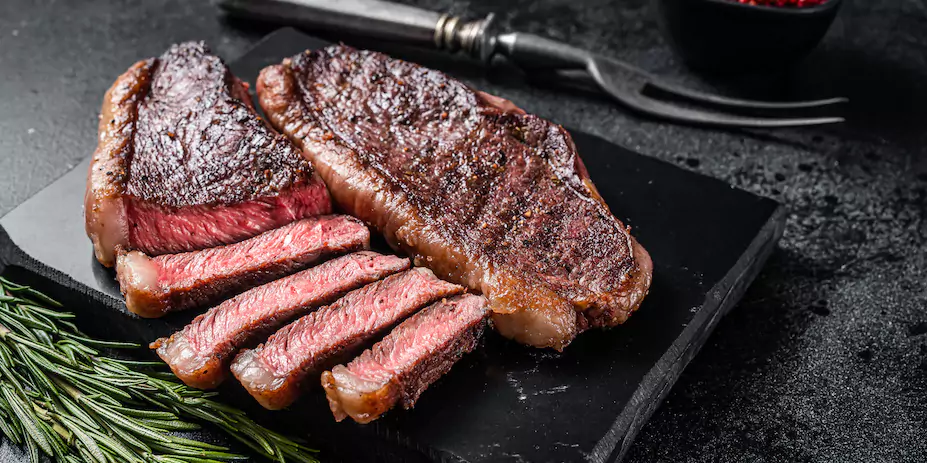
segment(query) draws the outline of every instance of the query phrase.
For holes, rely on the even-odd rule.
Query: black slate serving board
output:
[[[564,353],[526,348],[489,333],[482,345],[424,394],[414,410],[393,412],[368,426],[333,422],[321,392],[314,390],[289,411],[277,412],[262,411],[234,384],[225,385],[220,393],[231,402],[252,411],[258,419],[291,433],[305,434],[325,451],[325,459],[400,461],[616,461],[622,457],[636,435],[720,319],[740,298],[781,236],[786,215],[778,203],[734,188],[724,183],[645,156],[575,130],[574,139],[594,181],[614,213],[633,228],[633,233],[650,252],[655,264],[653,286],[640,311],[624,325],[608,332],[596,331],[581,335]],[[97,336],[146,342],[182,327],[192,315],[179,315],[157,320],[139,320],[126,312],[111,272],[96,264],[84,232],[81,210],[87,166],[85,162],[0,219],[0,274],[37,284],[80,314],[81,327]],[[322,47],[325,43],[287,28],[271,35],[230,66],[240,78],[253,82],[261,67],[308,48]]]

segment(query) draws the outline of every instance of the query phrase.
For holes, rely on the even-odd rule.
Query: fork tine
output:
[[[695,102],[707,103],[722,107],[753,109],[770,109],[774,110],[789,109],[802,109],[813,108],[849,102],[849,98],[841,97],[817,100],[789,102],[775,102],[729,98],[718,95],[701,92],[670,85],[649,77],[645,85],[651,86],[663,92]],[[559,69],[552,73],[570,82],[598,87],[593,79],[585,69]]]
[[[839,117],[788,118],[766,118],[735,115],[703,110],[698,110],[676,106],[641,95],[639,97],[622,100],[627,105],[639,111],[655,117],[705,126],[724,127],[759,128],[793,127],[819,125],[843,122],[845,118]]]
[[[740,99],[727,97],[674,86],[658,80],[647,81],[647,85],[671,95],[692,101],[726,107],[752,109],[796,109],[813,108],[849,102],[847,98],[842,97],[805,101],[783,102],[776,102]]]
[[[761,128],[806,126],[844,122],[843,117],[785,118],[743,116],[705,109],[695,109],[668,103],[645,95],[643,91],[647,84],[653,80],[650,76],[621,62],[610,60],[591,59],[588,64],[587,71],[601,89],[618,101],[645,114],[664,119],[705,126]]]

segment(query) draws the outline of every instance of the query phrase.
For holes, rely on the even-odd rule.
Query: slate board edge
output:
[[[588,460],[595,462],[620,462],[630,448],[640,430],[664,400],[689,362],[696,356],[720,320],[725,315],[737,304],[763,267],[784,232],[787,214],[786,208],[780,204],[757,236],[724,278],[708,292],[708,296],[696,315],[673,344],[640,383],[624,412],[620,414],[606,435],[598,442]],[[624,434],[619,445],[616,436]]]
[[[104,293],[82,284],[65,273],[50,266],[34,258],[18,246],[9,235],[7,231],[0,224],[0,274],[4,273],[9,267],[16,267],[51,281],[60,286],[89,298],[97,305],[101,304],[110,310],[105,312],[116,312],[123,316],[127,315],[131,318],[140,319],[136,315],[128,312],[121,300],[117,300]],[[46,185],[24,200],[18,205],[0,217],[0,222],[23,205],[29,202],[46,189],[81,167],[77,166],[64,172]]]
[[[91,317],[102,317],[108,323],[118,324],[122,328],[139,325],[123,322],[127,318],[139,318],[135,316],[128,317],[122,301],[117,301],[106,294],[82,284],[65,273],[50,266],[34,258],[20,248],[11,238],[5,229],[0,225],[0,274],[4,274],[10,269],[19,269],[49,281],[69,292],[79,294],[86,304],[67,308],[70,312]],[[137,342],[144,337],[141,332],[131,333],[123,331],[124,335],[120,337],[119,341]],[[49,293],[55,299],[55,288],[43,288],[43,292]]]

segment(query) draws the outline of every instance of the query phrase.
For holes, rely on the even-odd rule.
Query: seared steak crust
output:
[[[126,192],[136,198],[165,206],[176,207],[236,203],[275,195],[280,191],[304,182],[311,176],[312,167],[287,140],[267,128],[255,114],[246,88],[229,70],[219,57],[210,55],[202,43],[187,43],[171,47],[157,62],[148,94],[139,104],[132,161],[129,165]]]
[[[102,264],[112,267],[115,263],[115,250],[117,246],[126,246],[128,241],[128,228],[123,198],[127,176],[126,164],[131,152],[139,102],[148,95],[152,73],[157,60],[147,59],[136,63],[117,79],[105,95],[99,120],[97,148],[93,155],[89,169],[84,208],[86,231],[93,243],[96,257]]]
[[[257,84],[260,103],[273,124],[299,144],[321,174],[338,205],[381,230],[393,246],[411,253],[416,263],[433,269],[440,277],[467,285],[489,297],[495,326],[505,335],[535,346],[565,347],[578,332],[590,326],[609,327],[623,322],[638,307],[650,285],[652,266],[648,253],[631,237],[626,226],[613,216],[594,187],[568,133],[561,127],[520,110],[508,101],[477,92],[439,72],[374,53],[341,45],[304,53],[262,71]]]
[[[309,162],[302,158],[292,144],[265,125],[253,109],[246,85],[233,76],[221,59],[210,54],[202,42],[175,45],[159,58],[139,62],[122,75],[106,94],[101,113],[98,147],[91,162],[85,208],[87,231],[93,241],[98,259],[105,265],[113,266],[116,246],[157,254],[179,252],[235,242],[300,218],[330,212],[330,199]]]

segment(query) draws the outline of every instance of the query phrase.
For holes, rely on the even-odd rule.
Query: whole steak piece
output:
[[[175,44],[162,57],[140,61],[119,77],[105,95],[100,116],[98,144],[90,165],[85,201],[86,230],[94,245],[97,259],[106,266],[114,266],[117,247],[144,252],[149,255],[180,252],[233,243],[305,217],[328,213],[332,209],[326,188],[310,164],[286,138],[274,132],[256,115],[245,84],[232,75],[220,58],[211,55],[203,43]]]
[[[304,53],[263,70],[257,82],[258,99],[273,125],[299,144],[328,185],[335,202],[346,211],[377,227],[393,246],[409,253],[416,264],[429,267],[439,276],[482,292],[489,300],[494,326],[504,335],[530,345],[563,349],[581,331],[590,327],[611,327],[624,322],[645,297],[651,283],[652,263],[649,256],[619,220],[614,217],[592,183],[569,135],[562,127],[518,109],[511,102],[473,90],[442,73],[380,54],[339,45]]]

